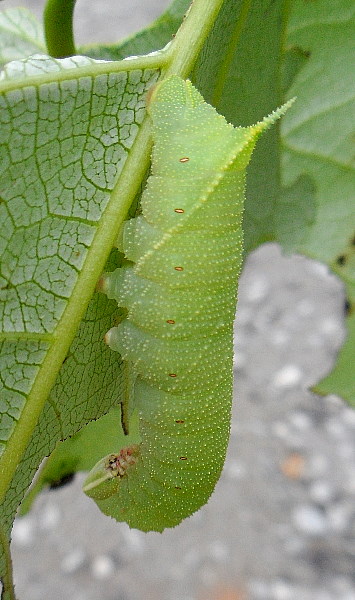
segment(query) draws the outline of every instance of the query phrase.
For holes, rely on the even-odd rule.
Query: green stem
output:
[[[13,583],[12,568],[12,564],[10,551],[9,544],[9,540],[2,526],[0,526],[0,544],[3,550],[3,556],[5,564],[5,573],[1,574],[2,578],[2,582],[4,587],[3,592],[4,597],[8,598],[8,600],[16,600],[16,598]]]
[[[219,76],[216,81],[216,85],[211,100],[212,106],[218,107],[221,100],[224,89],[229,73],[233,58],[248,16],[252,2],[252,0],[243,0],[240,10],[239,17],[236,21],[234,31],[231,37],[222,62],[220,67]]]
[[[224,0],[195,0],[192,4],[188,12],[184,21],[178,31],[167,52],[169,56],[168,61],[170,65],[167,70],[166,75],[176,74],[184,78],[190,74],[216,19],[219,12],[223,4]]]
[[[47,0],[44,12],[44,23],[45,35],[48,52],[53,58],[64,58],[76,54],[73,31],[73,16],[76,0]]]

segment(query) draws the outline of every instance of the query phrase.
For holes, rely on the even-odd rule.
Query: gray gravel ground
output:
[[[81,477],[62,490],[42,494],[30,515],[16,521],[13,536],[14,571],[20,600],[207,600],[355,600],[354,563],[355,413],[335,396],[320,398],[305,390],[329,370],[344,336],[342,285],[324,266],[301,257],[283,257],[277,245],[269,244],[249,256],[241,281],[236,332],[235,405],[228,459],[221,479],[208,505],[177,528],[158,534],[145,534],[103,516],[92,502],[80,492]]]
[[[337,396],[319,398],[305,389],[329,371],[345,335],[343,319],[344,298],[342,285],[324,266],[297,256],[284,257],[277,246],[270,243],[249,256],[241,281],[235,344],[235,405],[228,459],[221,479],[208,505],[177,528],[160,534],[145,534],[105,517],[80,490],[82,477],[58,491],[42,493],[31,514],[16,521],[13,533],[13,558],[17,593],[21,600],[234,600],[355,600],[354,562],[355,414]],[[76,10],[79,41],[116,39],[150,21],[169,3],[158,0],[96,3],[80,0]],[[42,1],[28,0],[22,4],[41,12]],[[17,6],[18,0],[4,0],[2,7]]]

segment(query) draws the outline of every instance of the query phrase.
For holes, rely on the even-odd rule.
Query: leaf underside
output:
[[[355,84],[349,62],[354,29],[355,7],[349,0],[312,2],[293,1],[284,48],[285,2],[242,3],[237,0],[227,0],[191,76],[205,97],[234,124],[248,125],[282,103],[284,85],[287,97],[297,96],[297,101],[283,120],[281,147],[276,128],[267,134],[255,154],[249,171],[245,224],[247,252],[265,241],[277,240],[287,252],[301,252],[326,264],[345,281],[349,316],[349,334],[333,373],[314,388],[319,394],[338,393],[350,402],[355,402],[351,370],[355,334],[354,317],[354,160]],[[2,228],[0,247],[7,246],[0,282],[1,299],[10,300],[3,315],[1,373],[3,378],[1,440],[6,441],[21,420],[27,395],[49,347],[64,340],[56,338],[57,325],[72,299],[90,249],[94,248],[99,223],[117,189],[118,177],[142,120],[144,92],[157,76],[156,72],[96,74],[94,63],[83,77],[70,76],[67,80],[57,71],[51,80],[36,86],[26,85],[18,73],[18,84],[1,96],[1,138],[4,151],[0,209]],[[63,364],[58,379],[39,416],[1,510],[2,534],[7,536],[16,510],[43,456],[50,454],[57,441],[72,435],[84,425],[118,404],[123,383],[118,356],[104,347],[101,336],[122,317],[114,303],[95,293],[92,279],[91,300]],[[181,0],[166,20],[117,46],[99,46],[88,51],[95,58],[114,58],[151,51],[168,42],[188,3]],[[0,18],[0,57],[5,61],[43,50],[43,33],[33,19],[29,30],[21,12]],[[107,269],[119,266],[120,257],[113,251]],[[68,326],[73,332],[79,322],[69,322]],[[80,295],[75,296],[79,315]],[[117,114],[117,98],[123,96]],[[152,34],[157,35],[157,47],[152,40]]]

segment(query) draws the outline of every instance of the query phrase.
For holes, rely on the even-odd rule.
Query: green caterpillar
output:
[[[90,473],[84,485],[84,491],[95,500],[103,512],[138,529],[159,531],[176,525],[207,502],[219,478],[225,459],[230,427],[232,390],[233,325],[236,304],[237,282],[242,262],[242,221],[246,167],[258,136],[286,110],[287,104],[255,126],[234,128],[206,102],[190,82],[173,75],[157,85],[151,95],[148,108],[153,134],[152,171],[141,199],[142,215],[125,223],[122,236],[124,253],[130,264],[103,277],[101,289],[127,311],[127,318],[107,333],[106,340],[110,347],[121,354],[130,371],[131,401],[139,415],[141,442],[102,459]],[[127,423],[127,409],[122,420]]]

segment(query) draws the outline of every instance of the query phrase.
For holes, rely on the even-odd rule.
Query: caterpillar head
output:
[[[139,452],[139,445],[133,445],[122,449],[118,454],[110,454],[100,460],[93,468],[88,475],[83,486],[83,490],[87,495],[95,500],[104,500],[112,496],[117,493],[119,486],[120,480],[126,475],[127,469],[132,468],[135,464],[137,460]]]

